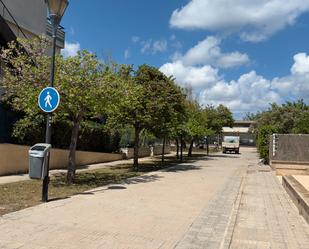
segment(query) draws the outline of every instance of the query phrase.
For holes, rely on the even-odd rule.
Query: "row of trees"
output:
[[[76,56],[65,58],[59,54],[56,58],[55,86],[61,95],[61,102],[53,117],[53,124],[66,123],[71,124],[71,132],[69,160],[67,179],[70,184],[74,181],[76,168],[75,155],[81,125],[85,122],[91,120],[98,120],[109,132],[116,133],[125,127],[134,128],[134,168],[138,168],[138,156],[141,133],[145,131],[164,140],[173,138],[178,140],[180,136],[184,139],[190,139],[189,155],[191,155],[193,142],[207,135],[221,132],[222,126],[233,122],[231,112],[224,106],[215,107],[211,106],[203,108],[194,100],[186,98],[186,93],[177,85],[172,77],[167,77],[156,68],[147,65],[143,65],[134,70],[131,65],[103,64],[94,54],[87,51],[81,51]],[[22,113],[21,118],[15,123],[13,135],[22,139],[29,130],[44,129],[45,115],[37,106],[37,97],[40,91],[49,84],[49,75],[50,59],[46,54],[49,43],[46,39],[41,38],[30,41],[26,40],[20,41],[25,49],[19,49],[19,43],[12,42],[8,48],[1,51],[0,58],[6,65],[3,70],[3,78],[0,83],[5,90],[4,100],[15,110]]]
[[[284,104],[280,105],[276,104],[271,104],[268,110],[254,114],[248,114],[246,118],[249,120],[255,120],[257,124],[252,127],[257,139],[257,146],[261,157],[267,162],[269,158],[269,140],[271,135],[275,133],[284,134],[294,133],[295,134],[309,134],[309,106],[305,104],[303,100],[299,100],[295,102],[288,102]]]

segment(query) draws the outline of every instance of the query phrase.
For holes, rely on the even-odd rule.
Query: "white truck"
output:
[[[223,139],[222,146],[222,150],[224,154],[227,152],[233,152],[238,154],[239,152],[239,140],[240,140],[239,136],[224,136]]]

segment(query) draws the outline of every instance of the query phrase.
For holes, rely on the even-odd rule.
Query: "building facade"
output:
[[[0,17],[2,20],[0,28],[1,36],[6,40],[12,37],[4,37],[8,35],[1,31],[8,29],[3,27],[7,24],[9,28],[13,33],[15,37],[31,39],[31,38],[43,35],[46,35],[47,37],[51,37],[52,31],[52,27],[47,17],[47,6],[44,0],[29,0],[25,1],[19,0],[0,0]],[[65,33],[62,27],[59,27],[57,34],[57,53],[64,47]]]
[[[18,38],[30,39],[44,35],[51,38],[52,32],[52,27],[47,17],[47,6],[44,0],[0,0],[0,48],[6,47],[8,43],[17,39]],[[10,136],[12,125],[16,120],[16,115],[6,106],[1,103],[1,87],[0,89],[0,142],[10,142]],[[57,38],[56,49],[58,53],[64,47],[65,33],[62,27],[60,27],[57,32]],[[0,62],[0,81],[1,79],[1,60]],[[50,51],[46,52],[50,54]]]

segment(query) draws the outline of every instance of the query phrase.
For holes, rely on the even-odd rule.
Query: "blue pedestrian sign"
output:
[[[44,88],[40,93],[38,99],[38,104],[41,109],[45,112],[50,113],[56,110],[59,104],[60,100],[60,96],[58,92],[55,88],[51,87],[46,87],[48,88]]]

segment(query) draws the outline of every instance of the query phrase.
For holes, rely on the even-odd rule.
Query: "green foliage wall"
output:
[[[269,148],[270,136],[278,131],[276,129],[274,126],[270,125],[265,125],[261,127],[260,127],[259,131],[258,129],[257,144],[258,149],[261,158],[265,159],[266,163],[268,163],[269,157]]]
[[[309,107],[303,100],[299,100],[295,102],[288,102],[284,104],[280,105],[276,104],[271,104],[270,108],[266,111],[258,113],[255,115],[250,114],[246,116],[257,121],[257,123],[253,129],[256,135],[257,139],[257,144],[260,155],[260,157],[264,159],[268,162],[269,144],[269,136],[274,133],[285,134],[309,134]]]

